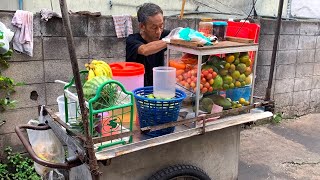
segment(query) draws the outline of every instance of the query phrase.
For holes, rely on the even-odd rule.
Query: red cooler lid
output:
[[[113,75],[116,76],[132,76],[141,75],[145,73],[144,65],[139,63],[131,62],[118,62],[114,63],[110,63],[109,66],[111,67]]]

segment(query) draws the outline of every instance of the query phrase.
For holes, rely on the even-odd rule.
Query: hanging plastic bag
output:
[[[13,37],[14,33],[9,29],[1,22],[0,23],[0,54],[4,54],[8,52],[10,47],[9,48],[9,44]]]
[[[29,130],[28,128],[27,132],[30,144],[31,144],[33,150],[38,157],[46,161],[52,162],[55,163],[64,163],[65,157],[65,153],[62,145],[58,138],[55,135],[51,129],[47,130]],[[34,166],[36,171],[40,176],[45,177],[50,171],[54,171],[54,169],[47,167],[41,165],[35,162],[34,161]],[[43,105],[40,112],[39,121],[34,120],[30,120],[27,124],[33,125],[37,125],[40,123],[44,123],[43,110]]]

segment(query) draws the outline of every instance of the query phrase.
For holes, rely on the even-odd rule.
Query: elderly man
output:
[[[167,46],[166,42],[162,39],[170,33],[170,31],[164,29],[164,23],[163,12],[159,6],[155,4],[151,3],[144,3],[139,9],[137,13],[139,25],[140,32],[135,34],[130,35],[126,40],[126,62],[135,62],[143,64],[145,68],[144,83],[145,86],[153,86],[153,73],[152,71],[153,67],[164,66],[164,52]]]

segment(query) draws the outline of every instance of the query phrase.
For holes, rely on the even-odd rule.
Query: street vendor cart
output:
[[[113,80],[106,82],[97,90],[98,94],[107,86],[111,87],[118,86],[121,91],[120,95],[127,95],[118,103],[114,102],[115,106],[104,108],[97,110],[94,106],[100,95],[94,97],[88,101],[84,101],[81,83],[81,75],[77,66],[69,19],[65,2],[60,0],[63,19],[66,29],[70,55],[74,74],[72,81],[65,86],[65,103],[69,103],[68,98],[77,102],[81,111],[79,115],[83,123],[83,131],[74,131],[69,123],[63,122],[57,113],[45,107],[41,112],[44,118],[44,123],[39,126],[23,125],[16,127],[16,132],[32,159],[37,163],[46,167],[58,169],[67,169],[69,179],[109,179],[113,180],[146,179],[162,180],[169,179],[237,179],[238,175],[239,150],[240,142],[240,131],[243,124],[272,117],[272,112],[252,110],[257,108],[264,109],[272,109],[272,102],[262,100],[253,101],[253,85],[251,91],[251,104],[246,106],[214,113],[200,114],[199,108],[200,96],[200,76],[197,76],[196,88],[194,102],[195,109],[193,118],[186,118],[162,124],[142,127],[137,129],[133,128],[133,108],[139,100],[135,93],[129,92],[118,82]],[[65,161],[59,163],[49,162],[38,156],[22,132],[23,129],[31,129],[39,131],[51,129],[57,137],[68,149]],[[197,55],[197,75],[201,74],[201,68],[203,61],[203,56],[210,55],[254,51],[258,51],[258,43],[250,43],[227,41],[223,41],[213,46],[207,47],[195,47],[183,44],[173,43],[168,45],[168,61],[170,57],[170,51],[177,51]],[[100,116],[110,116],[115,117],[121,116],[120,121],[108,119],[109,126],[119,127],[117,133],[105,135],[100,127],[98,136],[92,135],[98,126],[94,126],[94,118]],[[174,128],[172,132],[155,136],[150,136],[146,134],[169,128]],[[125,113],[129,113],[131,120],[127,127],[123,122]],[[163,101],[161,105],[162,108],[175,109],[171,103],[165,106]],[[64,120],[68,121],[68,105],[66,105],[66,115]],[[255,58],[252,75],[254,76],[257,58]],[[71,87],[75,87],[75,93],[71,92]],[[124,112],[125,108],[132,111]],[[134,102],[133,95],[137,98]],[[149,102],[148,107],[152,108]],[[143,98],[143,102],[148,100]],[[121,109],[120,114],[117,110]]]

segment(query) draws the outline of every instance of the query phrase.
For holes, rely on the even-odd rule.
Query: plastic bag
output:
[[[210,39],[205,36],[201,33],[195,30],[188,28],[184,28],[180,30],[179,33],[181,39],[188,41],[198,42],[204,45],[212,45],[212,43]]]
[[[9,29],[1,22],[0,23],[0,54],[4,54],[9,51],[9,44],[13,37],[14,33]]]
[[[65,157],[65,153],[62,145],[58,138],[55,135],[51,129],[47,130],[29,130],[28,128],[27,132],[30,144],[31,144],[33,150],[39,158],[43,159],[43,160],[55,163],[64,163]],[[41,165],[35,162],[34,161],[34,166],[36,171],[40,176],[44,177],[48,173],[51,171],[54,171],[54,169],[47,167]],[[39,121],[34,120],[30,120],[27,124],[33,125],[37,125],[40,123],[44,123],[44,118],[42,115],[43,107],[41,107],[40,115],[39,117]]]

